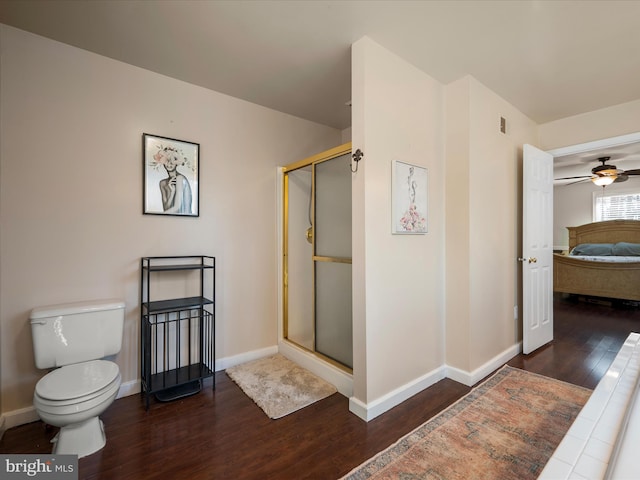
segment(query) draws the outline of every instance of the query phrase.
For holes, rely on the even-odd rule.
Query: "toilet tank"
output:
[[[35,362],[38,369],[52,368],[97,359],[116,354],[120,351],[122,343],[125,302],[115,299],[73,303],[40,307],[32,310],[30,316]]]

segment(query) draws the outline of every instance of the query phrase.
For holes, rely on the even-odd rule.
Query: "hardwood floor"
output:
[[[222,371],[216,375],[216,391],[206,382],[204,391],[192,397],[169,403],[152,402],[149,411],[145,411],[143,399],[138,395],[118,399],[103,415],[107,436],[107,446],[99,452],[79,461],[79,478],[84,479],[290,479],[337,479],[418,426],[468,392],[468,387],[446,379],[418,394],[394,409],[367,423],[348,412],[348,399],[337,394],[282,419],[270,420]],[[527,356],[519,355],[507,363],[513,366],[593,389],[607,369],[630,331],[640,331],[640,308],[621,305],[603,306],[557,297],[555,301],[555,338],[552,343]],[[0,453],[48,453],[55,430],[37,422],[8,430],[0,442]]]

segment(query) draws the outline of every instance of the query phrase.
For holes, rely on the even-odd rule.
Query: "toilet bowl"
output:
[[[46,423],[61,428],[53,441],[53,454],[75,454],[80,458],[94,453],[104,447],[106,440],[103,424],[99,417],[115,400],[122,382],[118,364],[103,358],[115,354],[120,350],[122,334],[124,303],[119,301],[102,301],[44,307],[32,310],[31,319],[36,365],[40,368],[56,368],[36,382],[32,404],[40,417]]]
[[[34,394],[34,406],[40,417],[45,423],[62,428],[52,442],[54,443],[53,454],[76,454],[79,458],[92,454],[104,447],[106,440],[102,423],[98,418],[114,401],[121,383],[119,368],[115,363],[103,360],[96,360],[62,367],[53,371],[44,377],[37,383]]]

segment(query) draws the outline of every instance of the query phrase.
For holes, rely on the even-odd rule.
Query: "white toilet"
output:
[[[32,310],[30,317],[36,367],[42,369],[54,369],[36,383],[34,395],[34,408],[45,423],[62,428],[53,440],[53,454],[76,454],[79,458],[92,454],[104,447],[106,440],[102,423],[99,417],[114,401],[120,387],[121,379],[118,364],[102,358],[119,353],[122,343],[125,303],[119,300],[104,300],[42,307]]]

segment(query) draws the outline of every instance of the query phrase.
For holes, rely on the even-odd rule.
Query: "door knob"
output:
[[[537,263],[537,258],[533,257],[526,258],[518,257],[518,261],[524,262],[528,262],[529,264],[533,263]]]

